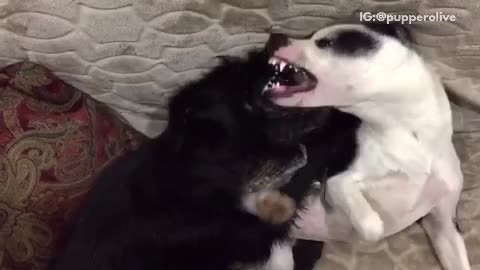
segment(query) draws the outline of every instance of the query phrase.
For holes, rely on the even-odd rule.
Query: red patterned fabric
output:
[[[116,157],[137,146],[142,137],[119,120],[108,110],[71,86],[58,79],[47,70],[33,63],[19,63],[0,70],[0,269],[44,269],[47,263],[60,243],[67,223],[91,185],[95,175],[112,161]]]

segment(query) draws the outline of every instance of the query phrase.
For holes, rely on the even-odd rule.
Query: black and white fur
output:
[[[281,198],[280,206],[301,208],[315,175],[323,175],[326,167],[343,170],[353,156],[354,142],[354,130],[358,124],[357,119],[325,108],[285,110],[266,104],[260,92],[272,75],[268,62],[271,50],[251,53],[246,59],[229,59],[201,79],[186,86],[173,98],[169,106],[169,122],[165,132],[157,138],[147,141],[136,151],[118,160],[98,176],[96,183],[78,214],[67,242],[51,268],[57,270],[137,270],[141,269],[186,270],[199,269],[226,270],[236,266],[263,265],[268,270],[292,270],[293,262],[289,233],[292,217],[288,216],[272,221],[268,206],[262,214],[257,208],[264,198],[273,194],[273,198]],[[253,196],[246,192],[249,181],[245,176],[253,164],[270,159],[288,159],[297,152],[300,143],[313,150],[311,155],[316,161],[315,166],[302,167],[292,181],[278,191],[264,190]],[[297,264],[310,268],[313,262]],[[308,250],[302,241],[299,251]],[[317,248],[320,256],[319,244],[310,243]]]
[[[287,107],[311,107],[334,106],[361,119],[362,123],[357,132],[358,149],[356,157],[347,170],[327,179],[327,196],[334,209],[341,210],[350,222],[363,240],[375,241],[404,228],[425,215],[421,222],[430,238],[441,263],[446,270],[470,270],[464,239],[455,227],[456,209],[463,183],[459,159],[452,143],[452,122],[450,105],[440,79],[424,59],[411,49],[408,30],[398,25],[366,25],[346,24],[332,26],[319,30],[308,39],[291,39],[288,45],[276,51],[272,63],[290,64],[316,78],[315,86],[310,89],[294,90],[276,85],[264,92],[270,93],[272,102]],[[319,199],[309,205],[310,211],[302,215],[304,231],[299,232],[305,238],[324,240],[333,237],[324,229],[318,236],[310,227],[319,228],[319,217],[325,220],[326,213]],[[385,226],[386,219],[382,219],[381,211],[391,216],[400,215],[400,219],[392,223],[393,229]],[[374,209],[371,201],[376,201],[381,209]]]

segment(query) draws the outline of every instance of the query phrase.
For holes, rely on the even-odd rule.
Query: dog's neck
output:
[[[415,73],[411,77],[406,79],[399,89],[391,89],[391,93],[405,93],[405,95],[389,99],[385,98],[356,104],[342,109],[343,111],[351,113],[362,119],[362,125],[366,126],[378,135],[388,133],[393,130],[398,130],[405,129],[419,137],[420,140],[432,142],[438,138],[439,134],[449,139],[452,133],[451,114],[450,106],[442,84],[440,80],[433,71],[422,62],[418,64],[425,65],[423,69],[415,69]],[[405,76],[410,76],[408,70]]]

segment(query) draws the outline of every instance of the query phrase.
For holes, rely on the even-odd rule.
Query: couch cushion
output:
[[[65,227],[71,215],[91,185],[95,175],[118,156],[137,146],[142,137],[114,116],[108,109],[52,75],[48,70],[32,63],[25,62],[12,65],[0,71],[0,269],[43,269],[56,248],[60,245]]]

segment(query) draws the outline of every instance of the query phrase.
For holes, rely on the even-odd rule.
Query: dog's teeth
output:
[[[264,87],[263,91],[262,89],[262,94],[266,93],[267,92],[272,88],[267,86],[269,85],[265,86],[267,87]]]
[[[296,67],[294,67],[294,71],[297,72],[299,72],[299,69]]]
[[[280,71],[284,71],[282,70],[286,67],[287,63],[282,61],[281,63],[280,61]]]

